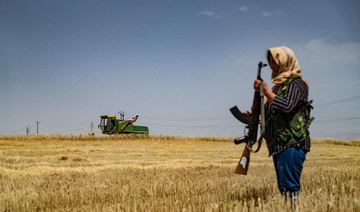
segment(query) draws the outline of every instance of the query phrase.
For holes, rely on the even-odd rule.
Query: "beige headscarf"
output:
[[[279,47],[269,48],[268,50],[271,54],[275,62],[279,67],[278,74],[274,77],[272,78],[272,82],[275,84],[272,89],[273,92],[277,90],[279,86],[283,84],[287,79],[293,75],[297,75],[301,77],[302,76],[300,66],[293,51],[289,48],[285,46],[281,46]],[[307,83],[307,81],[303,79],[303,80],[306,84],[309,91],[308,81]]]

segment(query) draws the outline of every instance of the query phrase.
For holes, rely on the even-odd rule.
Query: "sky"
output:
[[[0,134],[25,134],[27,126],[34,135],[37,130],[35,121],[39,121],[39,134],[81,134],[91,132],[91,122],[97,135],[101,133],[97,126],[100,121],[100,115],[118,115],[118,111],[124,111],[126,120],[140,114],[136,124],[148,126],[151,134],[190,136],[243,136],[244,126],[229,113],[229,108],[236,105],[243,111],[250,109],[253,97],[253,82],[256,77],[258,61],[266,62],[265,52],[268,48],[286,45],[294,51],[301,67],[303,76],[310,84],[310,99],[314,100],[312,115],[316,118],[310,127],[311,137],[340,137],[344,139],[360,138],[360,0],[277,0],[273,1],[259,0],[243,1],[193,0],[142,0],[61,0],[0,0]],[[261,77],[271,85],[271,70],[265,67]]]

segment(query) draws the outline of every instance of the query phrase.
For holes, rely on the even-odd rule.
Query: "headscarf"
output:
[[[269,48],[268,50],[271,54],[275,62],[279,67],[278,74],[272,78],[272,82],[275,84],[272,89],[273,93],[274,92],[284,83],[285,83],[288,78],[294,75],[298,75],[298,76],[302,77],[300,66],[293,51],[289,48],[285,46],[281,46],[279,47]],[[308,90],[309,88],[307,81],[303,79],[303,81],[306,83]]]

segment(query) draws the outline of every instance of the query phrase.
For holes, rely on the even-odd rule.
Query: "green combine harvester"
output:
[[[133,125],[133,124],[137,119],[139,116],[137,113],[132,119],[128,120],[124,120],[124,115],[122,112],[120,115],[120,119],[116,119],[116,115],[104,115],[100,116],[101,118],[100,123],[98,126],[101,130],[103,134],[109,134],[107,135],[118,134],[135,134],[133,135],[141,134],[145,135],[149,134],[149,130],[147,126],[141,126]]]

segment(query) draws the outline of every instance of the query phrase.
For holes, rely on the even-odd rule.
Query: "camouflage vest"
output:
[[[277,110],[273,110],[271,116],[266,123],[273,122],[274,130],[274,140],[267,144],[269,148],[275,143],[288,146],[304,141],[306,137],[306,133],[311,123],[314,119],[314,117],[310,117],[310,113],[311,109],[313,109],[312,105],[312,100],[309,101],[300,103],[300,104],[293,112],[287,113]],[[293,75],[286,81],[282,89],[277,90],[277,96],[283,98],[287,88],[292,81],[297,78],[301,76]],[[305,119],[300,115],[305,112]]]

